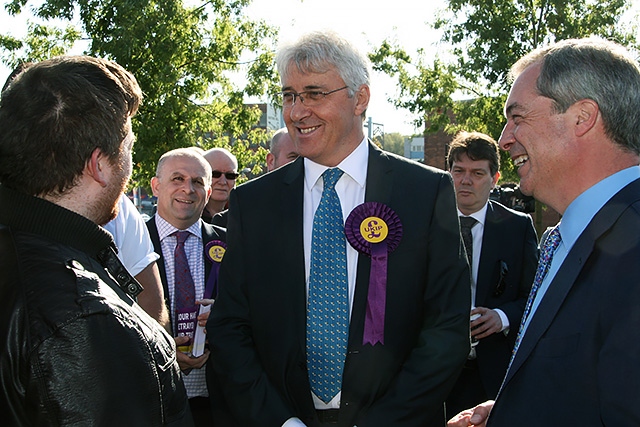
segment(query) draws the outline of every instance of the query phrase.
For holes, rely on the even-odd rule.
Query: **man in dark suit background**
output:
[[[526,308],[518,346],[497,398],[456,416],[449,426],[484,425],[490,410],[488,426],[640,426],[640,407],[638,399],[640,341],[637,337],[640,314],[637,303],[640,299],[640,139],[640,69],[633,55],[619,45],[596,38],[563,41],[534,51],[512,66],[511,74],[515,79],[505,106],[507,122],[499,142],[501,147],[509,152],[521,178],[520,189],[564,215],[559,225],[541,245],[540,266],[549,265],[548,273],[537,275],[532,288],[530,308]]]
[[[454,137],[449,147],[447,162],[454,181],[460,219],[463,227],[467,216],[473,224],[470,228],[472,245],[468,251],[471,255],[472,287],[471,325],[472,349],[463,370],[446,402],[447,415],[452,416],[463,410],[496,397],[507,369],[518,328],[535,273],[537,262],[537,240],[531,217],[490,200],[490,193],[500,178],[498,144],[490,136],[477,132],[463,132]]]
[[[370,96],[368,60],[344,40],[332,33],[313,33],[278,51],[277,62],[282,82],[284,120],[301,158],[233,190],[230,200],[228,231],[229,247],[220,271],[220,292],[207,326],[213,361],[226,397],[239,426],[275,426],[444,426],[443,403],[469,352],[469,275],[460,236],[451,177],[445,173],[379,150],[364,137],[363,122]],[[334,369],[340,382],[335,393],[320,396],[319,388],[312,389],[310,377],[322,376],[307,362],[317,356],[310,346],[316,331],[306,306],[318,283],[310,279],[327,264],[313,260],[316,256],[311,249],[321,237],[322,227],[313,228],[317,208],[332,191],[328,173],[339,175],[335,188],[342,211],[335,243],[345,248],[346,260],[336,257],[329,266],[332,272],[347,270],[348,306],[338,311],[329,323],[337,328],[338,318],[347,318],[348,339]],[[379,246],[373,246],[372,235],[360,231],[360,226],[382,227],[388,234]],[[339,279],[330,279],[326,298],[337,296]],[[359,250],[376,252],[375,260],[351,246],[354,236]]]
[[[168,310],[170,314],[170,325],[178,346],[177,359],[183,374],[190,405],[196,426],[212,426],[212,411],[207,384],[211,379],[207,377],[209,350],[205,349],[202,355],[195,357],[180,351],[180,347],[188,344],[189,340],[187,336],[179,336],[176,309],[176,296],[175,251],[177,243],[177,232],[184,231],[189,232],[184,245],[189,268],[195,291],[195,302],[194,309],[215,297],[218,259],[209,255],[209,247],[225,246],[217,243],[225,240],[225,229],[205,223],[199,218],[211,192],[212,170],[208,162],[197,151],[187,148],[182,148],[167,152],[159,159],[156,175],[151,182],[153,193],[158,198],[157,213],[146,222],[155,251],[160,255],[158,263]],[[206,322],[209,312],[198,314],[198,322],[202,327]]]

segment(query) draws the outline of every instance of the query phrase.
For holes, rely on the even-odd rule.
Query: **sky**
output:
[[[279,0],[273,1],[255,0],[246,11],[250,17],[264,19],[268,23],[279,28],[279,39],[283,41],[296,38],[309,31],[329,29],[335,31],[352,42],[362,51],[366,53],[373,51],[385,39],[396,41],[409,52],[413,53],[420,47],[434,49],[439,37],[428,25],[434,18],[436,11],[434,4],[445,4],[436,2],[426,2],[422,0],[302,0]],[[383,126],[386,133],[398,132],[404,135],[411,135],[417,132],[411,122],[415,118],[406,110],[395,108],[387,99],[398,95],[397,83],[391,78],[381,73],[373,72],[371,80],[371,99],[367,113],[374,123]]]
[[[385,39],[395,41],[409,53],[414,54],[419,47],[434,55],[441,53],[438,44],[439,34],[429,28],[429,23],[433,22],[439,7],[444,6],[445,2],[429,2],[422,0],[253,0],[252,4],[244,10],[245,14],[252,19],[263,19],[269,24],[279,28],[279,37],[281,41],[295,38],[308,31],[329,29],[337,32],[349,40],[365,53],[373,51]],[[416,118],[407,110],[395,108],[387,99],[396,97],[398,93],[397,84],[393,79],[381,73],[373,72],[371,80],[371,99],[368,110],[368,115],[377,127],[382,127],[386,133],[398,132],[406,136],[421,132],[415,129],[411,122]],[[26,32],[25,17],[10,18],[3,7],[0,11],[0,32],[20,36]],[[9,73],[7,68],[0,64],[0,82],[4,82]],[[633,0],[635,10],[639,10],[640,0]],[[0,0],[3,5],[8,0]]]
[[[418,47],[427,47],[438,40],[426,24],[435,15],[435,7],[422,0],[301,0],[253,0],[252,4],[245,10],[245,14],[252,19],[261,19],[280,29],[280,40],[293,39],[308,31],[328,29],[334,30],[349,40],[366,53],[371,51],[386,38],[396,40],[410,52]],[[408,111],[395,109],[387,99],[397,94],[396,81],[382,74],[373,72],[371,83],[371,99],[368,114],[374,124],[383,125],[385,133],[398,132],[408,136],[416,132],[411,122],[413,118]],[[23,36],[26,32],[26,16],[10,17],[3,8],[0,12],[0,27],[3,34],[8,33],[15,36]],[[7,67],[0,65],[0,82],[4,82],[10,71]],[[8,0],[1,0],[3,5]]]

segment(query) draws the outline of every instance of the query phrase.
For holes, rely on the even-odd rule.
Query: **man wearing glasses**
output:
[[[220,273],[220,292],[207,325],[217,376],[238,426],[395,426],[444,426],[443,403],[469,352],[469,271],[462,246],[451,175],[379,150],[364,137],[363,124],[370,97],[368,60],[351,45],[333,33],[312,33],[277,52],[277,63],[282,83],[283,116],[300,158],[235,189],[230,196],[228,247]]]
[[[221,226],[226,227],[226,216],[215,215],[226,210],[230,192],[235,186],[235,182],[239,175],[237,171],[238,165],[236,157],[229,151],[223,148],[212,148],[204,153],[205,158],[211,166],[212,170],[212,183],[211,187],[212,191],[209,200],[204,209],[202,215],[202,219],[206,222]]]

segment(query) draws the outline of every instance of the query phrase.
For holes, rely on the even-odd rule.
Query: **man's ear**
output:
[[[584,99],[575,103],[571,108],[575,109],[576,119],[575,128],[576,136],[583,136],[593,128],[597,122],[599,114],[599,107],[597,103],[590,99]]]
[[[500,172],[496,172],[492,180],[492,188],[496,188],[495,187],[501,175]]]
[[[368,108],[368,104],[370,99],[370,90],[368,85],[362,84],[355,94],[357,104],[356,102],[355,115],[360,117],[367,108]]]
[[[103,187],[107,186],[108,169],[107,166],[109,164],[109,160],[106,155],[102,152],[100,148],[95,148],[86,164],[84,169],[85,174],[91,177],[92,179]]]
[[[273,170],[273,167],[275,163],[275,157],[272,153],[268,152],[266,156],[266,159],[268,170]]]
[[[158,195],[157,186],[158,188],[159,181],[158,177],[154,176],[153,178],[152,176],[150,183],[153,195],[157,197]]]

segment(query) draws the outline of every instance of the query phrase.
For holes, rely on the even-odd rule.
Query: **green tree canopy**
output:
[[[445,8],[440,11],[433,27],[442,33],[441,46],[449,46],[451,50],[442,50],[433,58],[425,48],[418,51],[415,59],[396,43],[385,41],[369,55],[375,69],[397,78],[399,85],[399,97],[391,100],[397,107],[408,109],[415,117],[415,126],[424,126],[426,134],[444,130],[452,134],[461,129],[485,132],[498,140],[504,123],[502,110],[509,88],[507,77],[509,69],[519,58],[533,49],[549,43],[569,38],[598,35],[635,47],[634,27],[623,25],[621,18],[629,6],[629,0],[489,0],[447,0]],[[506,155],[503,159],[502,176],[505,181],[519,181]]]
[[[374,141],[380,145],[383,149],[392,153],[402,156],[404,155],[404,137],[399,133],[395,132],[393,133],[388,133],[374,138]]]
[[[269,138],[266,133],[253,129],[260,116],[260,110],[243,105],[245,97],[277,92],[273,58],[276,30],[262,22],[249,20],[241,13],[251,0],[212,0],[197,6],[186,6],[179,0],[45,0],[33,10],[33,15],[50,26],[30,24],[28,36],[22,41],[6,35],[0,37],[0,44],[3,62],[12,67],[25,60],[39,60],[67,52],[81,38],[86,39],[86,54],[116,60],[135,75],[145,95],[143,105],[134,120],[134,131],[137,136],[134,155],[135,177],[146,183],[154,173],[155,165],[161,154],[173,148],[195,146],[205,149],[215,146],[227,147],[239,158],[239,168],[259,168],[266,154],[263,143]],[[18,14],[28,6],[28,0],[13,0],[5,6],[10,14]],[[240,88],[238,81],[248,82]]]

